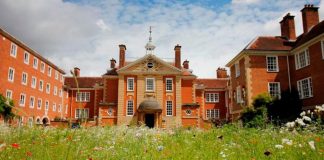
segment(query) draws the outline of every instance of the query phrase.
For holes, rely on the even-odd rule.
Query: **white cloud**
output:
[[[261,0],[233,0],[232,3],[237,4],[246,4],[257,3]]]
[[[127,45],[127,58],[145,56],[144,46],[148,39],[148,27],[153,25],[153,41],[157,47],[154,53],[162,58],[174,58],[174,46],[178,44],[182,45],[182,60],[189,59],[190,66],[199,77],[215,77],[215,71],[219,66],[223,66],[253,39],[258,35],[280,35],[279,22],[287,12],[297,13],[296,18],[297,34],[302,32],[300,10],[306,1],[285,0],[287,1],[273,0],[270,7],[267,0],[244,0],[239,3],[234,1],[218,10],[214,10],[205,6],[173,2],[171,6],[168,2],[160,2],[150,5],[150,7],[114,0],[90,1],[85,0],[79,3],[64,2],[60,0],[19,0],[15,1],[7,0],[0,0],[0,20],[2,27],[26,43],[59,66],[67,71],[75,66],[80,67],[82,75],[91,76],[101,76],[109,66],[109,59],[114,58],[118,60],[118,45],[122,43]],[[324,12],[322,7],[320,11],[322,16]],[[242,2],[248,3],[250,5],[242,5]]]

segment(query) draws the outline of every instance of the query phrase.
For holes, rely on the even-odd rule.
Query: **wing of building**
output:
[[[324,94],[323,86],[324,78],[324,72],[321,71],[324,67],[324,21],[319,21],[318,7],[311,5],[306,5],[302,10],[303,33],[296,38],[294,17],[288,13],[280,22],[281,32],[281,36],[261,36],[256,38],[252,41],[236,56],[225,66],[230,67],[230,84],[229,88],[230,106],[230,113],[233,118],[238,116],[244,107],[251,105],[253,98],[259,94],[267,92],[274,97],[280,97],[281,92],[289,90],[297,89],[302,100],[304,109],[311,108],[317,105],[324,104],[324,99],[322,98]]]
[[[25,44],[7,32],[0,28],[0,81],[0,94],[10,99],[14,100],[14,106],[13,111],[17,116],[17,124],[29,123],[30,125],[34,123],[41,124],[50,124],[50,121],[56,119],[62,119],[68,116],[67,114],[68,108],[66,101],[67,93],[65,92],[63,87],[64,83],[64,76],[65,72]]]

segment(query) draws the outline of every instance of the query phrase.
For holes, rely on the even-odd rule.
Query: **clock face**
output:
[[[148,62],[147,65],[148,68],[151,68],[155,65],[151,62]]]

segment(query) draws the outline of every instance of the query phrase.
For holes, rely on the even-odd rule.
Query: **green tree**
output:
[[[12,112],[12,108],[14,105],[14,104],[13,100],[10,100],[6,98],[1,94],[0,95],[0,113],[4,119],[5,122],[8,122],[8,120],[14,117],[14,113]]]

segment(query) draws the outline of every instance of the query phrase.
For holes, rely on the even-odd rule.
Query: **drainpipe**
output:
[[[289,90],[291,93],[291,85],[290,72],[289,59],[288,55],[286,56],[287,62],[288,76]]]

